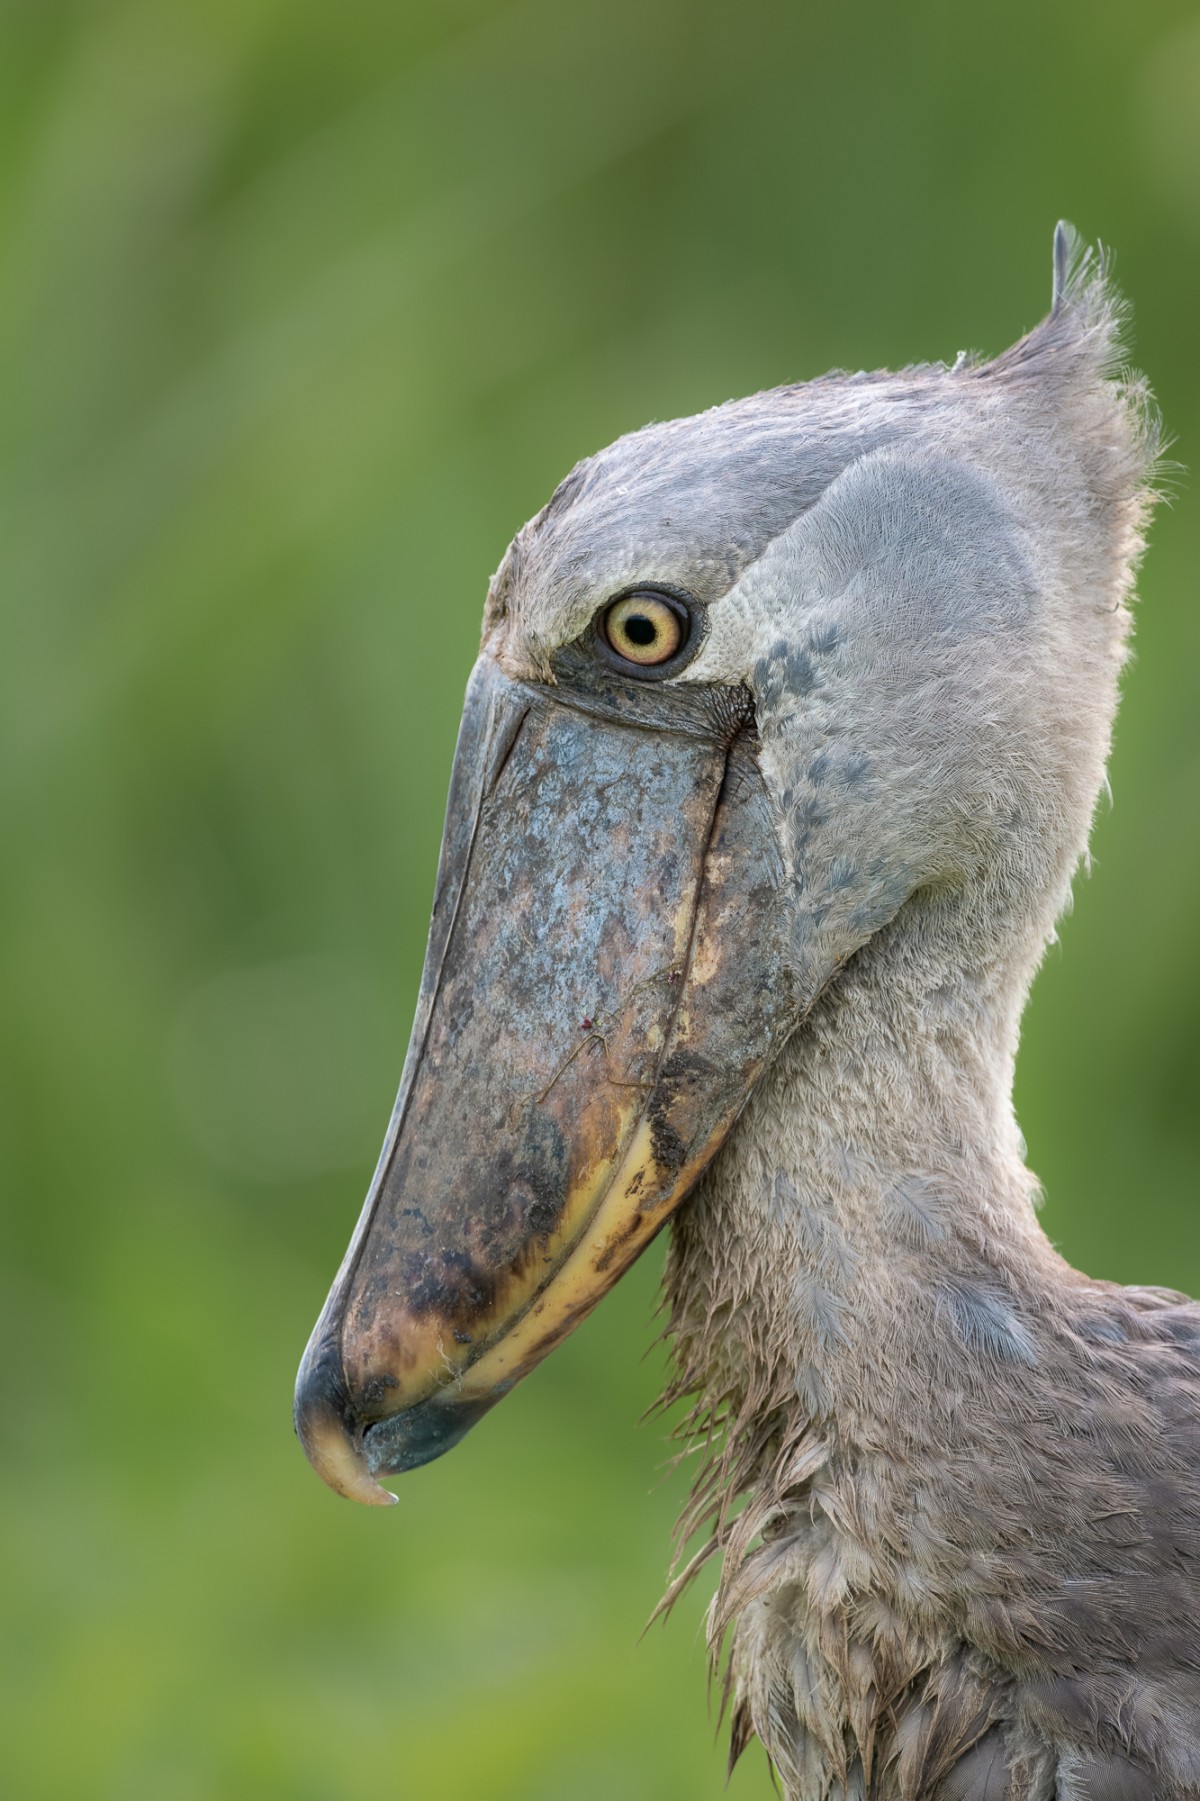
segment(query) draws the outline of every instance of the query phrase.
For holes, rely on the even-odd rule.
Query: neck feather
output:
[[[1034,1214],[1036,1184],[1026,1168],[1010,1098],[1019,1015],[1037,951],[990,966],[963,964],[899,922],[849,963],[778,1058],[674,1230],[666,1281],[678,1373],[667,1400],[691,1399],[684,1435],[702,1437],[710,1451],[680,1525],[681,1543],[703,1528],[707,1540],[670,1595],[714,1552],[722,1552],[722,1578],[712,1617],[714,1647],[747,1606],[795,1577],[787,1558],[794,1518],[808,1509],[815,1482],[826,1506],[838,1478],[870,1465],[876,1495],[892,1470],[919,1467],[955,1437],[951,1413],[985,1404],[999,1369],[1032,1365],[1049,1295],[1075,1277],[1046,1241]]]

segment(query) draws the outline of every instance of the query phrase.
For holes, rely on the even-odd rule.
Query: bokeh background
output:
[[[533,0],[341,0],[5,0],[0,15],[0,713],[3,1440],[0,1789],[16,1798],[332,1801],[365,1794],[451,1801],[698,1801],[724,1792],[699,1636],[706,1581],[665,1628],[637,1635],[660,1591],[683,1477],[668,1475],[662,1423],[636,1424],[663,1379],[651,1318],[662,1247],[653,1250],[588,1325],[449,1458],[407,1479],[390,1514],[339,1503],[311,1476],[290,1434],[292,1374],[367,1184],[399,1074],[421,957],[448,765],[486,581],[511,535],[576,459],[625,429],[835,365],[868,366],[1002,348],[1046,308],[1055,217],[1111,242],[1136,309],[1136,358],[1154,380],[1182,463],[1200,468],[1200,13],[1172,0],[1010,0],[1004,5]],[[1020,1108],[1052,1235],[1094,1273],[1200,1289],[1198,1114],[1200,666],[1196,476],[1182,475],[1156,524],[1096,861],[1035,989],[1020,1067]],[[742,1801],[771,1792],[757,1747],[733,1778]]]

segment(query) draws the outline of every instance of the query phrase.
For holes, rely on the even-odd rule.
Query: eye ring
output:
[[[605,607],[597,622],[597,643],[607,663],[624,674],[641,679],[657,680],[675,674],[690,658],[699,641],[698,611],[681,597],[661,589],[639,588],[616,598]]]

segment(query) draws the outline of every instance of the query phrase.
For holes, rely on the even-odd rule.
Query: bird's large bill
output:
[[[425,971],[400,1097],[361,1220],[300,1368],[296,1425],[313,1466],[339,1492],[370,1502],[391,1500],[374,1478],[424,1463],[448,1447],[579,1322],[653,1236],[708,1162],[739,1111],[788,1012],[775,929],[780,871],[747,716],[731,690],[699,690],[691,705],[663,707],[653,689],[544,687],[511,682],[485,653],[472,676],[456,756]]]

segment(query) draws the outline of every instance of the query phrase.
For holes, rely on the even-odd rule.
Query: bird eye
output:
[[[681,603],[666,595],[643,592],[625,596],[608,607],[602,618],[603,636],[612,650],[623,660],[644,667],[663,664],[675,656],[683,644],[690,625],[689,615]]]

